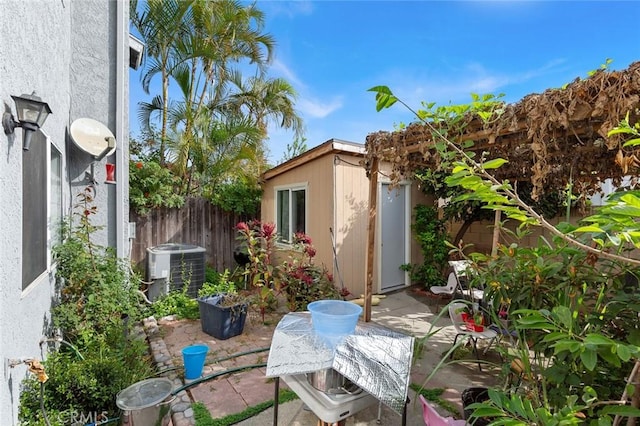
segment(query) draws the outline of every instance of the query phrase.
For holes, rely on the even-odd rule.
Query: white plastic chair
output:
[[[423,395],[419,395],[419,399],[422,405],[423,411],[423,418],[426,426],[461,426],[466,425],[466,420],[457,420],[450,417],[445,417],[441,416],[429,402],[425,399]]]
[[[455,273],[456,273],[458,277],[462,277],[466,276],[467,269],[471,266],[471,262],[468,260],[456,260],[452,261],[448,261],[448,263]]]
[[[477,340],[481,339],[484,340],[489,340],[489,347],[497,336],[497,332],[485,326],[483,331],[474,331],[467,329],[462,317],[462,312],[468,305],[461,302],[454,302],[449,305],[449,315],[457,334],[454,339],[453,345],[455,345],[459,336],[466,336],[471,340],[478,364],[479,370],[482,371],[481,366],[480,359],[477,348]]]
[[[448,261],[449,265],[453,270],[454,277],[456,280],[461,294],[468,296],[469,300],[476,302],[481,302],[484,298],[484,291],[480,289],[475,288],[471,288],[463,289],[461,278],[467,278],[467,269],[471,266],[471,262],[467,260],[458,260],[456,261]]]
[[[458,282],[454,272],[452,272],[448,275],[447,285],[443,286],[431,286],[430,289],[431,292],[437,295],[444,294],[452,295],[455,293]]]

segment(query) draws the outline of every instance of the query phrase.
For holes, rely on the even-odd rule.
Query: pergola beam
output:
[[[373,283],[373,276],[375,252],[375,237],[377,214],[378,173],[379,163],[377,158],[374,158],[371,167],[369,194],[369,208],[367,236],[366,277],[366,281],[364,303],[364,318],[365,322],[371,321],[371,307]]]

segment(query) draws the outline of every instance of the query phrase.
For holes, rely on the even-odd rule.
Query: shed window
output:
[[[277,190],[276,201],[277,199],[277,210],[276,214],[277,220],[276,224],[280,242],[291,243],[293,240],[293,235],[298,232],[306,233],[306,188],[289,188]]]
[[[60,240],[60,227],[62,216],[62,156],[53,143],[42,132],[38,131],[33,135],[30,150],[23,152],[23,162],[22,183],[23,187],[22,214],[22,288],[25,289],[41,275],[47,271],[51,263],[51,247]]]

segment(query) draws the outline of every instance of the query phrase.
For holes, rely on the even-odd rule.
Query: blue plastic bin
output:
[[[311,312],[313,330],[318,334],[334,337],[338,337],[354,333],[358,319],[362,312],[362,307],[351,302],[336,300],[322,300],[312,302],[308,304],[307,309]]]

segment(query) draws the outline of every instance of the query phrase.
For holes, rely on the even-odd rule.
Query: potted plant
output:
[[[238,335],[242,333],[246,319],[249,304],[245,296],[238,292],[234,282],[229,279],[230,272],[226,269],[217,283],[205,283],[199,291],[197,300],[199,307],[202,330],[206,333],[220,340],[225,340]]]
[[[469,307],[465,307],[460,309],[461,318],[464,323],[467,330],[477,332],[482,332],[484,329],[484,316],[480,310],[474,310]]]
[[[483,312],[478,311],[474,312],[469,325],[472,331],[479,332],[485,331],[484,330],[484,317],[482,313]]]

